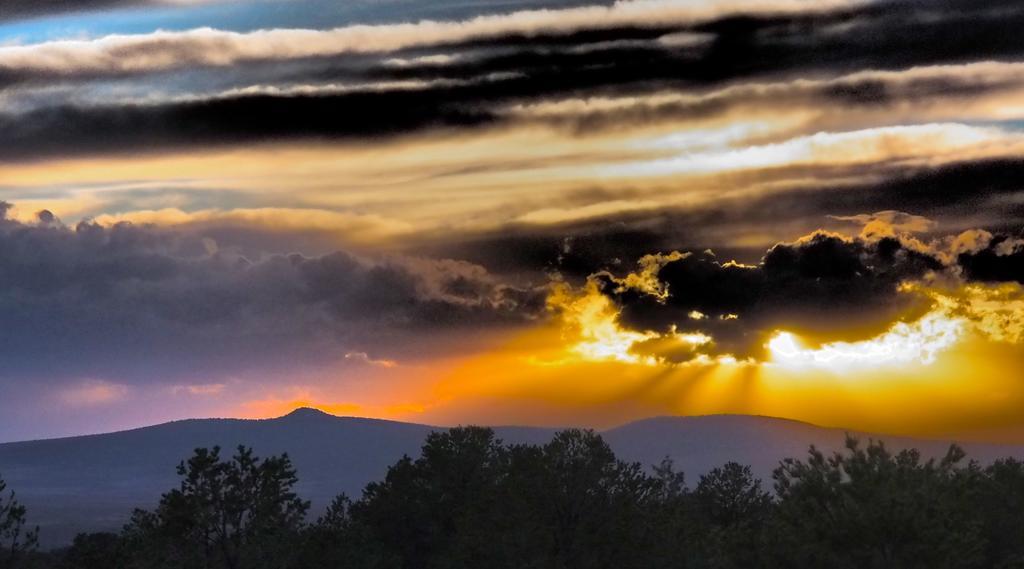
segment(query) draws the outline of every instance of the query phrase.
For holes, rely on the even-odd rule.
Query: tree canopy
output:
[[[24,558],[26,554],[35,550],[38,542],[38,529],[30,529],[27,524],[26,514],[27,510],[17,499],[14,490],[8,491],[6,482],[0,477],[0,569],[6,569],[14,567]]]
[[[620,461],[600,436],[589,430],[564,430],[544,445],[506,445],[488,428],[466,427],[430,434],[418,458],[403,457],[356,499],[340,495],[313,520],[306,516],[311,505],[296,496],[297,473],[286,455],[261,459],[242,446],[231,458],[223,459],[218,448],[198,450],[178,467],[180,486],[165,493],[155,511],[138,510],[120,534],[81,534],[70,548],[48,555],[25,555],[35,544],[35,533],[25,531],[25,510],[9,497],[4,503],[9,521],[0,527],[6,551],[18,552],[3,566],[150,569],[475,569],[480,568],[565,569],[950,568],[1024,568],[1024,463],[1010,458],[984,467],[972,462],[954,445],[943,458],[925,459],[915,450],[892,452],[879,442],[848,439],[844,450],[829,455],[812,447],[805,457],[784,460],[773,474],[770,488],[743,465],[729,462],[698,477],[693,488],[668,459],[656,466]]]

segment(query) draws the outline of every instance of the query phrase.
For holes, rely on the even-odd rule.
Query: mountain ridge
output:
[[[357,497],[367,483],[384,477],[388,467],[405,455],[416,457],[428,433],[450,428],[369,418],[336,416],[313,408],[301,408],[283,416],[269,419],[187,419],[109,433],[0,444],[0,473],[29,509],[31,523],[41,525],[44,546],[65,545],[79,531],[119,530],[135,507],[153,508],[162,493],[178,485],[175,466],[199,447],[220,446],[225,457],[239,445],[251,446],[259,457],[288,452],[299,474],[298,492],[313,503],[315,513],[341,492]],[[668,456],[693,484],[705,472],[730,460],[746,464],[770,487],[771,472],[784,457],[803,458],[811,444],[826,452],[842,449],[847,435],[886,441],[892,449],[919,448],[925,457],[941,456],[948,448],[950,441],[902,437],[819,426],[791,419],[746,415],[657,416],[598,431],[621,459],[650,466]],[[496,436],[508,444],[542,444],[562,428],[496,426]],[[963,446],[970,456],[984,463],[1006,456],[1024,457],[1024,446],[964,442]]]
[[[451,425],[429,424],[378,418],[344,415],[335,415],[314,407],[299,407],[281,416],[262,418],[213,417],[193,417],[105,432],[0,442],[0,448],[12,445],[104,437],[179,425],[214,422],[232,422],[242,424],[269,423],[292,419],[322,418],[332,420],[356,421],[377,424],[412,425],[437,429],[448,429],[462,426],[477,425],[477,423],[459,423]],[[783,424],[800,425],[817,429],[875,436],[883,439],[898,438],[942,442],[959,442],[955,437],[887,434],[864,431],[846,427],[827,426],[795,419],[768,415],[729,413],[713,413],[696,415],[659,415],[635,420],[605,428],[578,427],[570,425],[558,427],[504,424],[486,426],[496,429],[542,429],[555,431],[574,428],[591,429],[598,433],[606,433],[644,423],[682,421],[715,418],[753,419]],[[1023,446],[1015,444],[964,439],[964,444],[980,444],[1011,447]]]

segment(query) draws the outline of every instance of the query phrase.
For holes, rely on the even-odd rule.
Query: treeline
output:
[[[853,568],[1024,568],[1024,463],[1010,458],[982,468],[955,446],[940,460],[925,460],[914,450],[891,453],[880,443],[861,444],[850,438],[843,452],[827,456],[812,447],[805,458],[784,460],[773,474],[774,492],[768,492],[747,467],[732,462],[699,477],[691,487],[669,460],[651,469],[618,460],[599,435],[578,429],[559,433],[546,445],[503,445],[490,429],[470,427],[429,435],[419,459],[404,458],[389,468],[384,480],[368,484],[359,500],[340,495],[315,522],[306,521],[310,505],[294,493],[297,475],[287,455],[260,460],[244,447],[228,459],[216,449],[201,449],[179,466],[180,486],[164,495],[155,511],[137,510],[120,534],[81,534],[68,549],[49,553],[35,552],[35,537],[25,524],[25,512],[10,495],[0,502],[0,567],[84,569],[466,569]]]

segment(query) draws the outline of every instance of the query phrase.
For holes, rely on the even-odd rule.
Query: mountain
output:
[[[119,530],[135,507],[153,508],[162,493],[177,485],[175,466],[197,447],[222,446],[226,455],[240,444],[253,447],[260,457],[288,452],[299,472],[299,493],[313,501],[314,510],[324,506],[339,492],[358,497],[366,483],[381,478],[389,466],[404,455],[417,456],[427,434],[439,427],[370,419],[337,417],[312,409],[300,409],[283,417],[266,420],[213,419],[187,420],[116,433],[48,440],[0,444],[0,473],[29,509],[32,523],[41,525],[43,546],[65,545],[79,531]],[[602,432],[620,458],[649,465],[670,456],[693,484],[707,470],[731,460],[751,465],[756,474],[769,483],[772,469],[785,457],[803,457],[811,444],[827,451],[841,448],[847,432],[788,420],[763,417],[719,415],[715,416],[653,418]],[[854,434],[861,437],[885,440],[893,449],[919,448],[925,456],[941,455],[948,447],[948,442],[874,435]],[[544,443],[552,436],[554,429],[522,427],[497,427],[495,432],[507,443]],[[984,463],[1005,456],[1024,457],[1024,447],[967,443],[968,455]]]

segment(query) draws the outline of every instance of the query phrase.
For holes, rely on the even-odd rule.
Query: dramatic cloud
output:
[[[922,118],[941,116],[940,102],[1020,94],[1019,64],[971,60],[1016,57],[1022,48],[1008,39],[1024,21],[1024,11],[988,2],[966,1],[874,3],[713,3],[706,6],[649,0],[602,6],[521,12],[459,21],[348,27],[329,30],[265,30],[243,33],[206,29],[0,47],[0,84],[8,85],[0,100],[0,127],[8,134],[0,146],[0,160],[20,160],[74,154],[132,152],[198,144],[238,144],[251,141],[389,136],[433,128],[455,128],[528,119],[573,126],[576,131],[723,116],[738,109],[816,107],[821,112],[839,103],[865,114],[902,112],[907,103],[923,103]],[[999,114],[976,100],[975,114],[991,118]],[[814,79],[791,80],[796,73],[815,75]],[[726,84],[720,91],[699,91]],[[733,84],[757,78],[757,84]]]
[[[1018,410],[1024,387],[1010,385],[1024,335],[1024,71],[1024,7],[996,0],[598,0],[467,2],[272,0],[212,7],[144,0],[0,3],[0,199],[19,206],[0,208],[1,431],[34,423],[32,406],[51,405],[57,423],[84,426],[151,422],[153,402],[169,402],[160,418],[216,414],[268,415],[297,404],[336,403],[339,412],[462,422],[469,399],[516,402],[532,420],[545,409],[598,404],[584,413],[598,425],[663,412],[755,412],[813,419],[799,403],[829,383],[829,373],[855,369],[858,385],[890,386],[889,409],[912,398],[896,376],[989,400]],[[862,408],[833,393],[830,409]],[[639,408],[618,405],[632,397],[647,398]]]
[[[189,374],[227,373],[247,366],[278,365],[292,358],[330,360],[365,351],[404,355],[403,349],[388,342],[442,329],[452,331],[527,322],[541,314],[543,291],[506,285],[482,267],[459,261],[396,257],[371,261],[342,251],[318,257],[271,255],[252,259],[219,248],[213,240],[199,235],[123,223],[107,227],[84,222],[71,229],[43,211],[35,224],[0,219],[0,314],[6,325],[0,333],[4,363],[3,378],[82,376],[170,380]],[[90,384],[79,399],[98,400],[91,395],[110,392]],[[365,364],[385,362],[365,357]]]
[[[940,65],[916,67],[895,71],[860,71],[828,79],[799,79],[774,82],[755,81],[704,91],[666,90],[610,96],[551,100],[519,105],[504,110],[514,118],[554,125],[583,133],[670,121],[697,121],[713,119],[729,119],[741,111],[759,117],[768,112],[784,114],[799,109],[823,113],[814,125],[859,125],[876,120],[880,113],[911,112],[923,119],[934,120],[975,116],[981,119],[999,119],[1002,106],[1019,95],[1024,83],[1021,79],[1022,64],[986,61],[959,65]],[[842,103],[844,114],[828,115],[826,110]]]
[[[865,233],[855,239],[821,231],[771,248],[756,266],[722,261],[709,251],[649,255],[639,260],[639,270],[620,276],[608,271],[592,274],[585,290],[575,293],[562,290],[548,303],[558,312],[578,310],[578,306],[596,306],[612,315],[607,324],[623,327],[626,352],[636,358],[648,353],[662,360],[684,362],[707,356],[765,360],[771,348],[795,360],[806,356],[776,336],[785,329],[819,345],[829,345],[834,357],[842,357],[844,343],[876,338],[879,345],[897,343],[924,332],[917,328],[893,328],[894,323],[909,322],[900,326],[937,326],[918,319],[941,307],[931,318],[944,322],[961,315],[980,323],[1000,312],[990,309],[986,317],[968,307],[985,305],[979,299],[988,293],[981,287],[958,293],[961,281],[1020,281],[1024,274],[1020,261],[1021,241],[1001,236],[983,235],[979,249],[951,256],[967,242],[977,242],[974,233],[923,242],[905,231],[932,228],[922,218],[892,211],[856,218],[865,223]],[[951,327],[945,336],[938,336],[934,350],[947,345],[958,332]],[[1009,328],[1004,326],[998,334],[1015,336],[1011,329],[1019,324],[1019,314]],[[959,305],[955,298],[973,299]],[[607,308],[597,296],[612,302]]]
[[[199,65],[224,66],[246,61],[293,59],[356,53],[391,52],[415,47],[440,46],[505,38],[528,38],[537,36],[566,35],[585,30],[610,30],[633,27],[660,28],[673,25],[691,25],[696,22],[739,12],[783,13],[789,11],[802,12],[852,4],[839,0],[809,2],[805,0],[774,0],[767,2],[737,0],[710,2],[701,6],[687,1],[642,0],[618,2],[611,6],[593,6],[560,10],[523,11],[505,15],[483,16],[456,22],[423,22],[373,26],[360,25],[327,30],[263,30],[247,33],[236,33],[210,29],[131,36],[112,36],[95,40],[53,42],[35,45],[0,48],[0,69],[23,70],[46,73],[116,73],[161,70]],[[106,0],[106,4],[128,4],[129,0]],[[105,0],[93,0],[97,5]]]
[[[1000,282],[1013,281],[1024,284],[1024,239],[1002,236],[995,236],[987,235],[989,241],[983,248],[961,253],[958,257],[958,261],[969,279],[990,282]]]
[[[71,12],[117,8],[129,6],[139,6],[167,4],[184,4],[190,0],[75,0],[71,2],[64,0],[6,0],[0,8],[0,22],[22,18],[43,16]]]
[[[64,107],[36,110],[22,116],[0,116],[0,129],[6,133],[0,154],[0,161],[104,152],[120,153],[190,146],[265,141],[286,138],[349,138],[384,135],[431,127],[469,126],[492,120],[488,113],[451,106],[443,89],[422,92],[361,93],[335,96],[297,97],[248,96],[166,105],[111,106],[95,108]]]
[[[721,261],[736,259],[757,265],[768,247],[782,239],[793,239],[823,227],[845,234],[858,226],[866,238],[875,239],[910,232],[938,238],[950,232],[964,232],[960,238],[966,241],[972,228],[983,227],[994,233],[1018,234],[1024,221],[1019,180],[1024,173],[1024,162],[1015,158],[932,164],[859,163],[849,167],[785,168],[730,175],[722,182],[702,180],[648,191],[620,192],[629,196],[632,207],[597,215],[557,218],[555,210],[541,210],[549,224],[506,223],[498,229],[460,234],[438,244],[425,244],[415,249],[422,254],[442,254],[468,259],[506,272],[553,270],[569,277],[584,277],[605,269],[621,273],[652,251],[701,251],[713,248]],[[558,211],[575,212],[602,211],[588,203],[609,204],[613,191],[592,190],[568,195]],[[958,254],[969,250],[965,242],[955,253],[953,247],[933,253],[946,265]],[[688,189],[705,184],[715,191],[686,200]],[[983,248],[988,239],[976,238],[984,242],[969,251]]]

